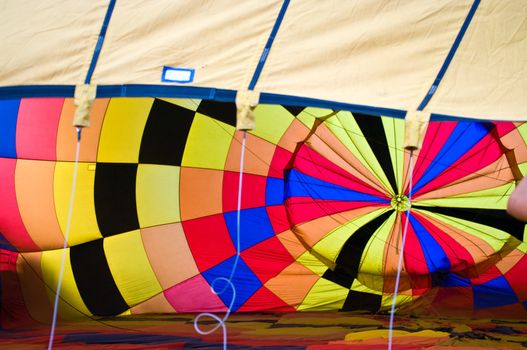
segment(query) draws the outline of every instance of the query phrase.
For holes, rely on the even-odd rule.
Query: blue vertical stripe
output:
[[[17,158],[16,147],[16,128],[18,112],[20,101],[21,100],[18,99],[14,100],[0,100],[0,157],[13,158]]]
[[[440,70],[437,76],[427,94],[421,103],[418,108],[419,111],[423,110],[432,98],[447,70],[466,32],[470,24],[479,5],[480,0],[475,0],[455,40]]]
[[[116,0],[111,0],[109,4],[98,39],[92,58],[85,80],[85,84],[90,84],[92,76],[96,66],[102,47],[110,20],[115,6]]]
[[[253,91],[255,87],[266,61],[272,45],[282,22],[290,2],[290,0],[284,0],[284,1],[267,42],[261,56],[250,83],[248,89]]]

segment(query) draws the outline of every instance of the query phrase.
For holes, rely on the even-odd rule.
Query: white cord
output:
[[[409,160],[409,184],[408,201],[409,205],[406,212],[406,218],[402,236],[402,244],[401,248],[399,252],[399,256],[397,270],[393,299],[391,307],[389,327],[388,350],[392,350],[393,328],[394,319],[395,311],[395,307],[397,300],[400,278],[404,253],[405,244],[409,222],[411,207],[413,180],[413,150],[411,150]]]
[[[236,298],[236,290],[235,286],[232,282],[240,257],[240,242],[241,220],[241,205],[242,199],[243,177],[244,163],[246,143],[246,131],[243,131],[243,136],[241,148],[240,166],[238,186],[236,234],[236,255],[234,263],[230,273],[229,278],[221,277],[214,279],[211,285],[211,291],[216,295],[221,295],[230,287],[233,294],[227,311],[223,318],[208,312],[200,313],[194,320],[194,327],[197,333],[203,335],[207,335],[212,333],[222,326],[223,336],[223,349],[227,350],[227,331],[225,323],[231,312]],[[209,317],[219,322],[216,326],[208,330],[204,330],[200,329],[199,320],[203,317]],[[220,291],[216,290],[215,286],[218,281],[223,281],[226,283]]]
[[[62,284],[65,264],[65,260],[67,252],[69,234],[70,232],[73,209],[76,185],[77,177],[80,148],[81,129],[76,127],[77,135],[77,140],[75,157],[74,170],[69,205],[67,219],[66,229],[65,233],[63,246],[61,263],[59,277],[56,290],[55,297],[50,335],[48,346],[48,350],[51,350],[53,347],[53,341],[55,332],[59,298]]]

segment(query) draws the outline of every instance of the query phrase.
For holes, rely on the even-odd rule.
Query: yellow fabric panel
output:
[[[264,139],[274,144],[278,144],[281,137],[287,129],[294,119],[294,118],[284,107],[277,105],[265,105],[261,104],[256,107],[254,112],[255,114],[255,118],[256,128],[249,132]]]
[[[387,117],[383,117],[381,118],[387,140],[390,156],[394,170],[397,185],[399,192],[403,191],[403,176],[405,175],[404,168],[404,150],[405,128],[405,122],[403,119]]]
[[[69,246],[75,245],[98,239],[102,237],[97,224],[94,200],[94,190],[95,168],[94,163],[78,163],[77,180],[75,191],[70,230],[68,241]],[[54,182],[54,197],[56,213],[62,232],[66,232],[67,221],[74,170],[74,163],[70,162],[57,162],[55,167]]]
[[[58,308],[60,317],[64,319],[78,318],[87,315],[91,314],[82,299],[77,287],[71,266],[69,248],[67,248],[65,260],[62,284],[60,295]],[[58,283],[63,252],[62,248],[56,250],[46,251],[42,253],[42,257],[41,264],[44,282],[55,291]],[[52,306],[55,298],[55,293],[48,290],[49,299]]]
[[[507,201],[514,188],[514,187],[511,183],[507,183],[502,186],[464,194],[453,196],[446,198],[439,198],[415,201],[415,204],[426,206],[453,207],[478,208],[505,209],[507,205]]]
[[[146,253],[143,244],[139,230],[133,231],[109,237],[104,239],[104,249],[110,270],[117,286],[124,299],[129,306],[133,306],[161,292],[162,289],[152,269]]]
[[[373,294],[380,295],[382,295],[382,292],[370,288],[363,284],[357,279],[355,279],[352,284],[351,289],[355,291]]]
[[[396,308],[399,308],[405,305],[411,304],[413,301],[413,297],[410,295],[406,295],[398,294],[396,298]],[[380,310],[386,310],[386,311],[390,310],[393,302],[393,294],[387,294],[382,296],[381,305]]]
[[[297,262],[298,262],[310,270],[314,273],[320,276],[322,276],[324,273],[328,268],[328,266],[322,262],[309,251],[306,251],[305,253],[300,256],[297,260]]]
[[[329,118],[325,123],[327,126],[338,138],[361,162],[365,166],[369,169],[371,175],[376,177],[383,184],[385,191],[392,194],[393,191],[389,182],[384,172],[375,155],[371,149],[367,141],[356,122],[349,112],[340,112],[334,117]]]
[[[323,238],[313,246],[313,250],[331,261],[335,262],[343,246],[349,237],[352,236],[355,231],[376,217],[382,214],[386,209],[379,209],[361,216],[353,220],[348,221],[343,225],[330,232]]]
[[[483,240],[491,246],[494,251],[499,251],[510,237],[510,235],[504,231],[495,228],[470,221],[451,217],[426,211],[423,211],[423,213],[447,224],[457,227],[457,228],[477,237]],[[419,212],[422,210],[414,209]]]
[[[299,114],[295,117],[299,120],[307,127],[311,129],[313,126],[315,119],[319,118],[324,119],[324,117],[327,117],[334,113],[332,110],[320,108],[311,107],[307,107],[309,108],[306,108]]]
[[[223,170],[224,168],[232,138],[235,131],[234,127],[198,113],[196,113],[191,127],[188,136],[181,166],[215,169]]]
[[[142,228],[180,221],[179,202],[179,179],[180,167],[171,166],[144,164],[138,164],[136,183],[136,194],[137,212],[140,225]]]
[[[397,217],[397,212],[393,212],[380,228],[374,232],[364,250],[359,268],[359,274],[358,278],[366,285],[375,290],[382,291],[384,284],[384,280],[383,276],[385,272],[385,259],[384,254],[387,243],[389,240],[390,233]]]
[[[313,286],[297,310],[300,311],[325,311],[341,309],[350,290],[330,281],[322,278],[321,277]]]
[[[316,119],[317,118],[310,113],[309,112],[307,113],[303,111],[296,117],[298,120],[308,128],[311,129],[313,126]]]
[[[134,163],[138,163],[141,142],[143,131],[153,102],[153,98],[112,98],[108,105],[105,118],[103,122],[100,139],[97,158],[98,162],[113,162]]]

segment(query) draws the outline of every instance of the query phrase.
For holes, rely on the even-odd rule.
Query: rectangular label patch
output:
[[[191,83],[194,79],[194,75],[195,71],[194,69],[180,68],[176,68],[164,66],[162,76],[162,82],[188,83]]]

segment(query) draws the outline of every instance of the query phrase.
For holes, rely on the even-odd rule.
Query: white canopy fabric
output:
[[[444,64],[475,1],[455,0],[426,1],[416,0],[294,0],[289,3],[279,27],[258,80],[254,88],[261,92],[318,99],[347,104],[402,110],[415,110],[426,95]],[[273,0],[146,1],[138,0],[117,1],[113,10],[90,83],[100,86],[129,84],[176,85],[234,90],[246,90],[283,7],[283,1]],[[478,6],[441,81],[425,110],[434,114],[492,120],[527,120],[527,3],[523,1],[483,0]],[[85,82],[110,1],[30,1],[9,0],[0,2],[0,87],[44,85],[77,85]],[[193,81],[183,84],[161,81],[164,66],[194,70]]]

